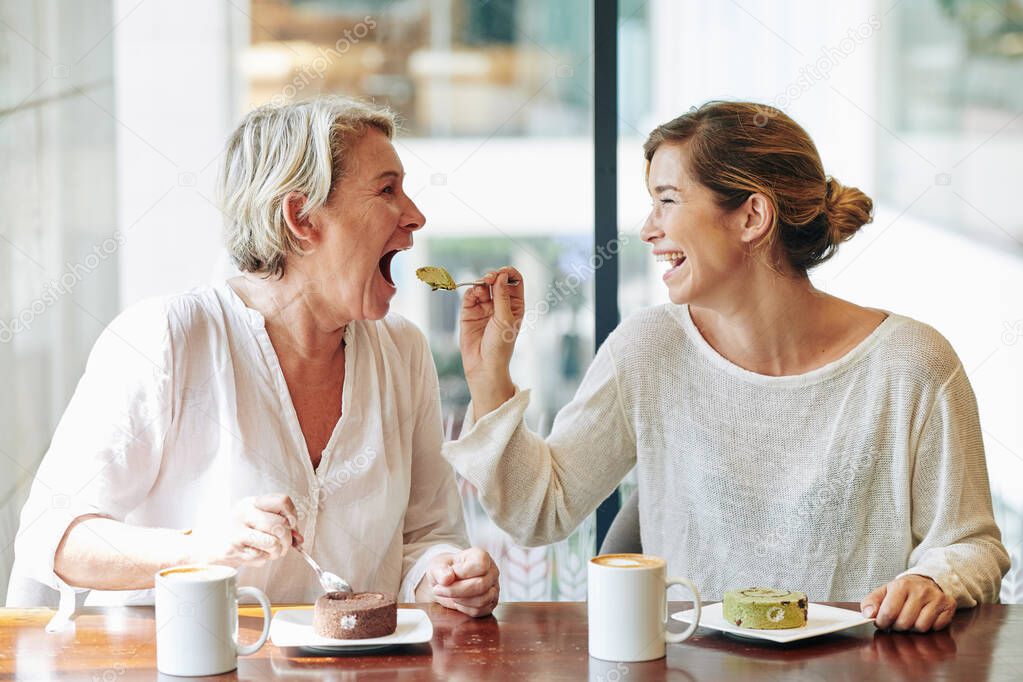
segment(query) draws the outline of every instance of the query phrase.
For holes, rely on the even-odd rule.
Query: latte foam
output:
[[[595,564],[606,567],[617,568],[656,568],[664,565],[664,560],[658,557],[640,554],[611,554],[594,557],[591,561]]]
[[[234,571],[230,567],[224,566],[181,566],[165,569],[157,574],[161,579],[179,582],[199,582],[215,580],[220,580],[230,576]]]

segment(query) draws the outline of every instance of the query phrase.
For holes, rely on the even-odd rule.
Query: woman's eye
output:
[[[382,193],[387,194],[394,194],[396,189],[392,186],[386,186],[382,191]]]
[[[671,204],[675,203],[673,199],[671,199],[663,198],[658,201],[663,204]]]

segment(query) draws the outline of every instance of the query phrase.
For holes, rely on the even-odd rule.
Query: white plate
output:
[[[397,612],[397,626],[395,632],[386,636],[374,638],[344,640],[321,637],[315,633],[312,626],[313,616],[313,609],[281,609],[275,614],[271,623],[269,636],[272,643],[279,647],[300,647],[324,653],[354,653],[380,650],[399,645],[430,642],[433,635],[432,623],[424,610],[399,608]]]
[[[723,617],[723,604],[719,603],[703,606],[699,626],[705,627],[746,638],[767,640],[775,642],[785,643],[827,634],[872,622],[873,619],[864,618],[860,612],[810,602],[808,606],[807,624],[805,627],[780,630],[761,630],[737,627]],[[691,624],[693,617],[693,609],[671,615],[673,619]]]

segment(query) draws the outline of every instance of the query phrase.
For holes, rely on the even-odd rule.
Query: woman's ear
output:
[[[755,245],[768,234],[774,222],[774,207],[765,195],[754,192],[740,208],[740,217],[742,221],[742,231],[741,238],[744,243]]]
[[[305,195],[295,191],[287,193],[282,201],[283,216],[290,231],[303,247],[314,245],[319,241],[320,235],[319,231],[310,219],[309,215],[302,214],[307,199]]]

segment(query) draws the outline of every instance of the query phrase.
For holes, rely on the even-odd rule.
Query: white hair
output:
[[[393,138],[396,125],[394,115],[388,110],[340,96],[327,96],[297,103],[261,106],[248,114],[228,140],[218,190],[221,210],[225,218],[226,246],[238,268],[244,272],[282,276],[288,254],[302,254],[301,247],[284,220],[283,198],[292,191],[306,196],[302,216],[325,205],[335,184],[347,172],[346,153],[371,126]]]

